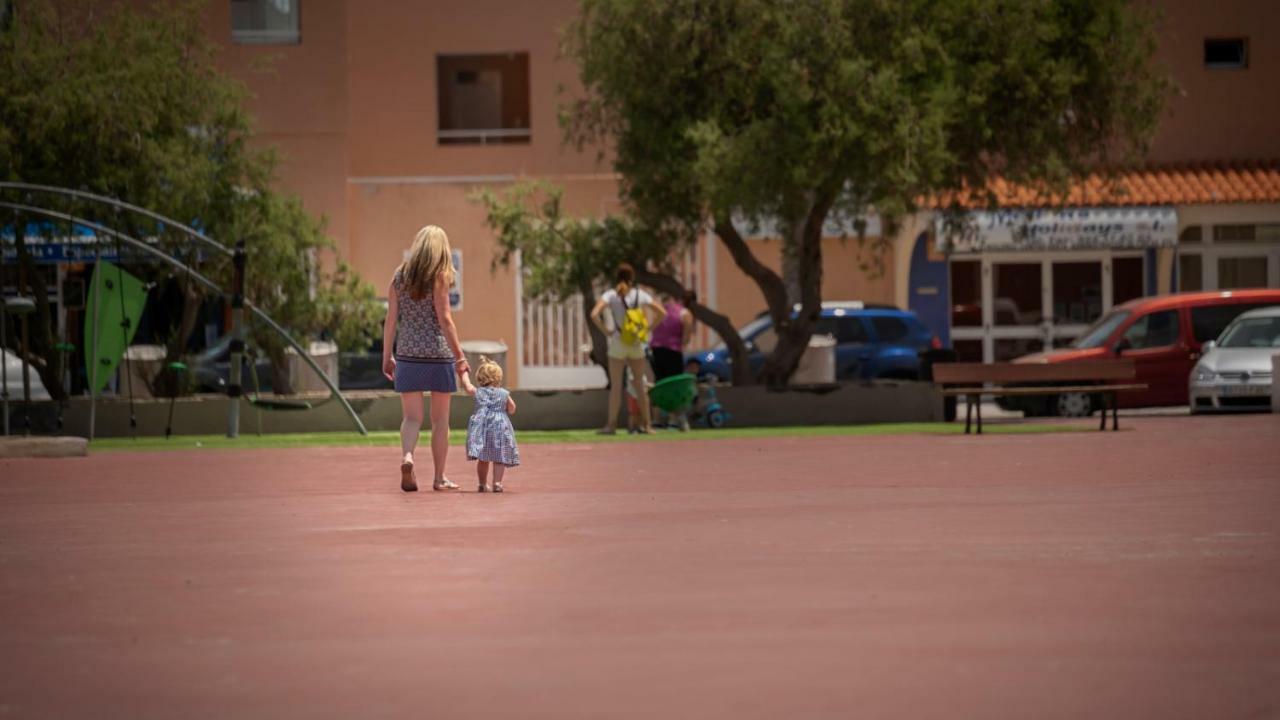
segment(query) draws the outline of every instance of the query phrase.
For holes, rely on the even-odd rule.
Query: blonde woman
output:
[[[402,400],[401,440],[402,444],[401,487],[404,492],[417,491],[414,457],[424,414],[423,392],[430,392],[431,447],[433,464],[433,490],[452,490],[458,487],[444,476],[448,450],[450,401],[459,377],[467,394],[475,393],[450,309],[449,290],[454,278],[449,241],[443,229],[430,224],[417,233],[408,258],[395,271],[388,290],[388,312],[384,325],[383,348],[383,372],[392,381]]]
[[[621,263],[616,270],[616,285],[603,294],[590,313],[590,320],[608,336],[608,353],[610,385],[606,425],[598,432],[611,435],[615,433],[624,381],[624,368],[629,368],[640,413],[639,433],[652,433],[649,401],[644,382],[646,376],[645,341],[625,341],[621,333],[628,310],[648,311],[646,318],[650,328],[663,320],[666,311],[650,294],[636,286],[634,269],[629,263]],[[604,322],[603,315],[607,308],[614,322],[611,329]]]

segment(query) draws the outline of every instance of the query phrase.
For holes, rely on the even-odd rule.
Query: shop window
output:
[[[1267,287],[1267,264],[1268,260],[1266,256],[1257,256],[1253,257],[1218,258],[1218,288],[1224,290],[1263,287]]]
[[[1178,254],[1178,290],[1182,292],[1191,292],[1203,290],[1203,264],[1202,255],[1197,254]]]
[[[1141,257],[1112,258],[1112,305],[1118,305],[1133,299],[1141,297],[1145,294],[1144,262]]]
[[[1266,242],[1280,242],[1280,224],[1229,224],[1214,226],[1214,243],[1243,243]]]
[[[299,0],[231,0],[232,42],[243,44],[295,44],[300,42]]]
[[[982,294],[981,261],[971,261],[951,261],[950,266],[951,304],[952,327],[982,327]]]
[[[1016,326],[1037,325],[1042,319],[1042,284],[1041,263],[1003,263],[994,265],[994,291],[993,308],[994,324],[998,326]]]
[[[1095,261],[1090,262],[1056,262],[1052,263],[1053,293],[1053,321],[1057,324],[1086,324],[1092,322],[1102,315],[1102,263]]]
[[[956,353],[958,362],[984,362],[983,341],[979,340],[967,340],[962,339],[953,341],[953,348]]]
[[[1198,244],[1202,242],[1202,227],[1197,225],[1187,227],[1180,233],[1178,241],[1180,245],[1193,244]]]
[[[1204,44],[1204,64],[1206,68],[1215,69],[1243,69],[1248,67],[1248,47],[1247,40],[1243,38],[1223,38],[1221,39],[1205,39]]]
[[[1140,318],[1130,326],[1123,336],[1129,343],[1129,349],[1136,350],[1171,346],[1177,341],[1179,332],[1178,310],[1170,310],[1151,313]]]
[[[438,143],[443,144],[525,144],[531,141],[529,59],[527,52],[489,55],[441,55],[437,57],[438,115]]]
[[[1039,338],[1010,338],[1006,339],[995,339],[994,344],[994,362],[1006,362],[1033,353],[1042,352],[1045,348],[1044,340]]]

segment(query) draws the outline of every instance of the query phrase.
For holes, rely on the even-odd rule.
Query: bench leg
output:
[[[1101,396],[1102,405],[1100,413],[1100,422],[1099,431],[1105,431],[1107,422],[1109,393],[1102,393]]]
[[[977,434],[982,434],[983,428],[981,410],[981,396],[980,394],[973,400],[976,407],[977,425]]]
[[[965,394],[966,412],[966,419],[965,434],[970,434],[972,413],[973,408],[971,396]]]
[[[1116,393],[1112,391],[1111,395],[1112,417],[1113,420],[1112,425],[1112,431],[1118,431],[1118,399]]]

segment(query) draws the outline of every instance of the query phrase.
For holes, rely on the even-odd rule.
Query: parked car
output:
[[[195,384],[196,393],[226,393],[229,375],[231,335],[223,335],[218,341],[190,357],[187,362]],[[247,393],[260,392],[270,392],[272,388],[272,371],[270,359],[261,356],[254,362],[261,387],[255,387],[247,357],[242,364],[241,386]]]
[[[938,339],[913,313],[888,305],[866,304],[854,301],[824,302],[813,330],[814,334],[830,334],[836,339],[836,375],[839,380],[858,379],[918,379],[920,370],[919,352],[940,346]],[[777,341],[771,317],[766,311],[739,330],[739,334],[747,344],[752,374],[758,372]],[[726,345],[722,344],[714,348],[690,354],[686,359],[701,362],[702,373],[727,382],[731,377],[730,356]]]
[[[1203,344],[1217,338],[1236,317],[1249,310],[1280,304],[1280,289],[1241,290],[1185,293],[1135,299],[1114,308],[1097,321],[1068,348],[1027,355],[1013,361],[1021,363],[1085,362],[1114,357],[1132,358],[1136,365],[1136,382],[1147,384],[1147,390],[1118,393],[1120,407],[1170,406],[1187,404],[1189,400],[1187,379],[1200,357]],[[1100,397],[1086,393],[1065,393],[1047,398],[1000,398],[998,402],[1002,408],[1036,414],[1055,414],[1069,416],[1087,416],[1100,406]]]
[[[1194,368],[1189,379],[1190,412],[1269,409],[1273,378],[1272,357],[1280,353],[1280,305],[1244,312],[1232,322],[1217,340],[1206,343],[1204,354]]]
[[[25,399],[23,385],[23,370],[25,365],[28,372],[28,384],[29,396],[32,401],[46,401],[52,398],[43,384],[37,369],[24,361],[18,354],[11,350],[4,351],[5,384],[10,402],[20,402]]]

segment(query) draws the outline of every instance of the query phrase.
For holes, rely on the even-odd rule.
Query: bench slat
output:
[[[981,383],[994,383],[999,384],[1016,383],[1131,380],[1136,376],[1136,368],[1132,359],[1107,359],[1103,360],[1060,364],[1037,363],[940,363],[932,366],[933,377],[936,384]]]
[[[1067,392],[1106,392],[1148,389],[1146,384],[1115,384],[1111,385],[1048,386],[1042,387],[985,388],[981,387],[957,388],[948,388],[940,391],[943,396],[956,396],[981,394],[995,396],[1049,395]]]

